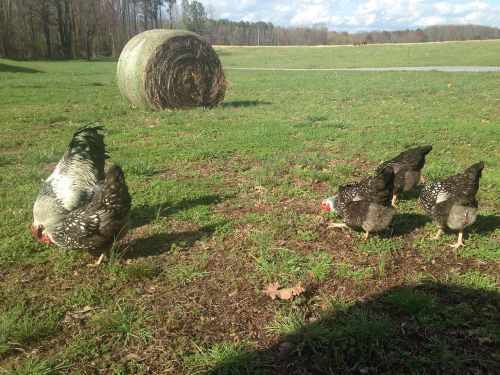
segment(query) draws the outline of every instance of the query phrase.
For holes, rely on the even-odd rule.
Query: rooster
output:
[[[463,246],[463,234],[464,228],[474,223],[477,215],[478,203],[475,196],[479,187],[479,182],[484,166],[484,162],[479,162],[474,164],[462,172],[438,182],[432,183],[425,186],[420,195],[420,202],[429,215],[438,226],[438,231],[433,239],[438,240],[445,227],[459,231],[457,243],[449,246],[456,248]]]
[[[376,171],[379,172],[387,166],[391,166],[393,169],[395,174],[394,189],[392,200],[392,206],[396,207],[397,196],[403,192],[406,192],[411,190],[422,181],[421,174],[421,170],[424,166],[425,162],[425,157],[432,149],[432,145],[428,145],[407,150],[392,159],[386,161],[379,166]]]
[[[53,243],[65,249],[83,249],[96,256],[101,254],[96,264],[100,263],[111,247],[114,241],[124,236],[128,228],[131,200],[122,169],[114,164],[105,172],[105,161],[109,156],[106,151],[103,136],[97,132],[103,127],[82,126],[74,134],[68,148],[50,176],[45,180],[33,208],[34,220],[30,230],[38,241],[44,243]]]
[[[366,178],[359,182],[343,185],[339,187],[338,194],[322,201],[322,206],[325,211],[334,211],[340,214],[346,223],[335,223],[330,226],[335,227],[344,228],[348,226],[357,227],[362,227],[365,231],[365,239],[368,238],[370,232],[379,231],[388,227],[392,220],[394,213],[394,209],[391,205],[391,199],[393,192],[395,175],[392,167],[387,166],[374,175]]]

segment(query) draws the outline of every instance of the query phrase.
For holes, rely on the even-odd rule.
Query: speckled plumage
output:
[[[110,247],[115,239],[125,234],[127,230],[131,205],[131,200],[121,168],[113,164],[105,174],[104,168],[105,160],[108,156],[105,149],[104,139],[98,132],[102,127],[82,127],[75,132],[67,150],[53,172],[44,183],[34,205],[34,228],[43,228],[43,233],[47,235],[51,241],[61,247],[68,249],[79,249],[86,250],[96,255]]]
[[[129,213],[131,205],[131,199],[124,179],[123,170],[118,166],[112,165],[106,174],[106,178],[99,197],[88,204],[84,205],[69,213],[59,227],[52,233],[52,237],[55,243],[65,248],[80,249],[84,249],[96,255],[101,251],[111,246],[114,240],[121,238],[128,231]]]
[[[393,191],[394,179],[394,173],[392,168],[389,166],[379,171],[375,176],[370,176],[357,183],[352,183],[340,186],[338,193],[332,200],[332,208],[342,216],[346,224],[353,227],[361,227],[368,232],[377,231],[385,229],[390,224],[395,210],[391,206],[391,199]]]
[[[475,197],[479,187],[479,181],[484,166],[483,162],[478,162],[462,172],[438,182],[432,183],[425,186],[420,195],[420,200],[421,204],[439,228],[448,228],[460,231],[475,222],[478,205],[477,201]]]
[[[420,182],[421,170],[424,166],[425,162],[425,157],[432,149],[432,145],[428,145],[407,150],[390,160],[386,161],[379,166],[376,171],[379,172],[387,166],[391,166],[395,172],[394,191],[395,195],[411,190]]]

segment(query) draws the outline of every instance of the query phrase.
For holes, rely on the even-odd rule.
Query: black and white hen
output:
[[[387,166],[392,166],[395,174],[394,189],[392,200],[392,204],[395,208],[397,196],[402,193],[412,190],[415,186],[421,182],[421,170],[424,166],[425,162],[425,157],[432,149],[432,145],[427,145],[406,150],[397,156],[381,164],[375,171],[379,172]]]
[[[94,255],[101,255],[98,264],[115,241],[125,235],[128,228],[131,200],[122,169],[114,164],[105,172],[105,159],[109,158],[105,148],[103,136],[97,132],[103,127],[82,126],[75,132],[67,150],[53,172],[44,182],[33,208],[34,220],[30,230],[39,242],[52,243],[66,249],[83,249]]]
[[[420,201],[422,205],[432,219],[438,225],[438,230],[434,239],[438,239],[442,232],[446,227],[459,232],[457,243],[450,246],[457,248],[463,245],[463,234],[464,228],[474,223],[477,215],[478,203],[475,197],[479,187],[479,182],[484,166],[484,162],[479,162],[474,164],[462,172],[438,182],[432,183],[425,186],[421,192],[420,197]]]
[[[391,166],[387,166],[374,175],[366,178],[359,182],[343,185],[339,187],[338,194],[322,201],[322,206],[325,211],[335,211],[343,217],[345,224],[333,224],[332,227],[343,227],[347,226],[356,227],[361,227],[366,231],[365,238],[367,238],[370,232],[380,231],[388,227],[392,220],[394,213],[394,209],[391,205],[391,199],[393,194],[395,174]]]

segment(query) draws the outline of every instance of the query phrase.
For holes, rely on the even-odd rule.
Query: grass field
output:
[[[0,60],[0,370],[12,374],[90,373],[143,374],[173,373],[270,374],[407,373],[486,374],[499,372],[500,192],[500,72],[474,73],[414,72],[226,72],[232,85],[223,107],[210,110],[147,112],[134,109],[119,95],[115,81],[116,62],[19,62]],[[29,232],[32,205],[42,181],[51,173],[79,123],[95,120],[103,124],[112,161],[123,165],[133,200],[132,229],[106,263],[99,267],[87,267],[94,261],[89,255],[35,243]],[[481,215],[466,232],[465,247],[456,251],[446,246],[456,240],[456,233],[447,232],[438,243],[428,239],[436,230],[411,193],[402,200],[391,229],[364,241],[360,231],[327,229],[328,224],[339,219],[321,212],[320,200],[334,192],[339,184],[363,177],[383,161],[410,146],[430,143],[434,146],[422,173],[430,180],[441,179],[481,159],[486,163],[478,196]],[[433,65],[499,65],[500,41],[411,45],[411,60],[406,45],[321,48],[218,48],[224,66],[335,67]],[[261,292],[274,280],[289,288],[301,280],[307,292],[290,302],[273,300]]]
[[[290,47],[242,47],[224,46],[218,47],[218,52],[227,67],[254,67],[277,68],[340,68],[410,66],[431,66],[435,65],[448,66],[499,66],[500,40],[492,40],[490,41],[451,42],[437,43],[369,45],[355,48],[349,46],[306,47],[302,46]]]

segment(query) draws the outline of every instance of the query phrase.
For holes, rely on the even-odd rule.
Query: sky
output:
[[[500,27],[500,0],[359,0],[215,0],[201,0],[208,12],[215,19],[223,18],[235,21],[258,21],[271,22],[276,26],[312,26],[316,24],[322,24],[331,30],[344,31],[356,31],[414,29],[440,24],[475,24]]]

